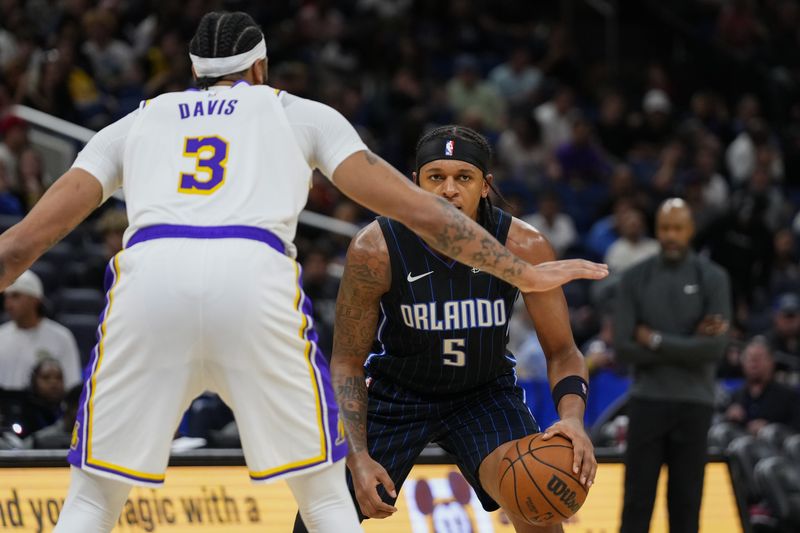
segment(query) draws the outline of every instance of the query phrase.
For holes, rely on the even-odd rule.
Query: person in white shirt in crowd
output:
[[[71,332],[64,326],[44,316],[42,312],[42,302],[44,295],[42,282],[34,272],[27,270],[4,291],[4,307],[11,320],[0,326],[0,388],[9,389],[25,389],[29,384],[32,370],[41,359],[52,358],[59,362],[62,368],[65,388],[71,388],[81,382],[80,358],[76,340]]]
[[[542,136],[543,142],[547,149],[552,152],[560,145],[571,140],[572,130],[572,124],[570,118],[571,113],[574,109],[574,92],[569,86],[559,87],[551,100],[540,105],[533,112],[542,129]]]
[[[768,166],[770,179],[779,181],[783,178],[784,170],[784,165],[781,152],[774,144],[771,138],[771,133],[766,123],[762,118],[752,118],[745,124],[745,128],[731,143],[726,150],[725,159],[733,186],[744,185],[753,173],[760,162]]]
[[[530,54],[527,48],[519,47],[512,51],[507,61],[490,70],[489,79],[491,83],[506,100],[511,105],[517,105],[530,100],[541,86],[543,79],[543,75],[540,69],[530,63]]]
[[[605,256],[605,262],[609,265],[609,269],[612,274],[620,274],[632,266],[658,253],[660,249],[657,241],[647,236],[645,223],[643,215],[639,210],[632,209],[624,213],[620,222],[620,236],[611,246]]]
[[[561,205],[559,197],[555,192],[548,191],[539,195],[538,209],[536,213],[523,217],[523,220],[537,229],[547,238],[555,250],[557,257],[562,257],[567,249],[576,242],[578,235],[572,218],[567,214],[561,211]]]

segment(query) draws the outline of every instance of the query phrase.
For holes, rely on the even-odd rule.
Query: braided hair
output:
[[[251,16],[243,12],[235,12],[213,11],[203,16],[190,43],[190,53],[202,57],[210,58],[227,57],[243,53],[251,50],[263,39],[263,33]],[[201,77],[196,80],[199,88],[206,88],[224,79],[238,79],[244,76],[245,71],[218,77]]]
[[[492,150],[486,138],[475,130],[464,126],[454,125],[447,125],[432,129],[422,135],[417,144],[415,152],[418,152],[423,145],[432,139],[449,139],[453,138],[467,141],[477,146],[486,153],[488,161],[491,161],[492,155]],[[478,207],[478,223],[485,227],[494,224],[494,216],[493,205],[489,196],[485,198],[481,198]],[[487,182],[492,192],[502,198],[492,184]]]

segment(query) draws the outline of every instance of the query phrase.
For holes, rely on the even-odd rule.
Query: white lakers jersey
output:
[[[200,226],[245,225],[269,229],[288,244],[294,239],[298,217],[306,202],[313,168],[318,168],[328,177],[348,155],[366,148],[351,125],[336,111],[323,104],[281,93],[267,86],[252,86],[241,81],[232,87],[218,86],[203,91],[191,90],[161,95],[141,105],[138,110],[99,132],[80,153],[73,166],[83,168],[102,182],[105,200],[121,186],[124,191],[130,225],[125,240],[142,227],[160,224],[174,224]]]

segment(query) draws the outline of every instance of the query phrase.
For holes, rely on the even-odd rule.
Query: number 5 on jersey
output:
[[[466,365],[465,344],[465,339],[461,338],[443,339],[443,365],[462,367]]]
[[[185,139],[183,156],[194,159],[196,173],[180,173],[178,192],[186,194],[192,194],[209,195],[216,191],[225,181],[226,168],[229,143],[224,139],[217,136],[207,137],[189,137]]]

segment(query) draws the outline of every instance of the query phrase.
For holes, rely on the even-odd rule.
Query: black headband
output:
[[[416,156],[416,165],[417,173],[426,164],[432,161],[447,159],[463,161],[472,164],[481,170],[485,176],[488,170],[490,155],[486,150],[478,144],[469,140],[453,137],[436,137],[426,141],[418,148]]]

